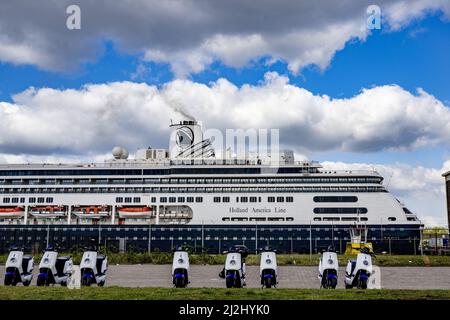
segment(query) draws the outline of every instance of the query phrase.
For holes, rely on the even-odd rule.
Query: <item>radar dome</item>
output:
[[[121,159],[127,159],[129,155],[129,153],[127,149],[123,148],[122,149]]]
[[[120,159],[122,156],[123,152],[123,148],[117,146],[112,149],[112,155],[113,155],[115,159]]]

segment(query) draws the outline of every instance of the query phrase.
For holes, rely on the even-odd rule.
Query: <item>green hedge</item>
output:
[[[374,259],[374,264],[380,266],[450,266],[450,256],[390,255],[377,255]],[[145,253],[108,253],[108,259],[110,264],[172,264],[172,253],[166,253],[156,252],[151,254]],[[291,254],[281,254],[277,256],[278,265],[317,266],[320,255]],[[213,265],[224,264],[225,259],[225,255],[209,254],[190,254],[190,260],[191,264],[204,264]],[[246,261],[248,265],[259,265],[259,255],[249,255]],[[82,256],[82,252],[66,253],[72,256],[75,264],[79,264]],[[348,259],[356,258],[354,256],[338,255],[340,265],[345,265]],[[8,255],[0,255],[0,263],[4,264]],[[33,255],[37,264],[42,255]],[[60,255],[66,255],[64,252]]]

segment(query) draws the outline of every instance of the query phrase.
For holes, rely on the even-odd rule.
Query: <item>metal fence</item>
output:
[[[168,252],[180,245],[191,247],[193,252],[220,253],[235,244],[245,244],[252,253],[265,246],[269,246],[283,253],[317,253],[333,244],[337,251],[343,253],[350,238],[349,227],[281,226],[229,226],[225,227],[196,225],[192,226],[152,225],[148,226],[136,225],[117,226],[113,225],[89,225],[85,226],[51,225],[45,225],[31,226],[0,226],[0,253],[5,253],[11,244],[27,246],[37,253],[50,244],[59,244],[67,250],[75,250],[93,241],[104,247],[111,252],[153,252],[157,251]],[[420,245],[421,241],[420,229],[372,227],[368,229],[368,241],[372,242],[375,252],[384,252],[394,254],[420,254],[422,249]]]

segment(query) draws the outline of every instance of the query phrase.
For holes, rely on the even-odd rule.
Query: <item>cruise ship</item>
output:
[[[277,165],[258,156],[239,158],[230,156],[216,157],[211,139],[204,139],[201,126],[196,120],[184,120],[171,124],[169,149],[139,149],[131,160],[126,148],[114,147],[111,158],[102,163],[70,164],[9,164],[0,166],[0,242],[4,244],[14,241],[42,244],[49,241],[64,241],[70,243],[78,243],[88,237],[98,236],[99,240],[117,241],[125,239],[129,243],[166,250],[181,242],[215,251],[235,243],[245,243],[254,249],[266,243],[285,251],[308,252],[338,241],[341,248],[349,240],[348,229],[355,224],[365,225],[369,240],[379,249],[411,253],[417,251],[423,225],[416,215],[390,193],[383,184],[383,177],[375,171],[347,171],[327,170],[314,161],[295,161],[293,152],[288,150],[277,153]]]

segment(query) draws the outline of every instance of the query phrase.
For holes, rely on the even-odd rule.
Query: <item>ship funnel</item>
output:
[[[203,140],[203,133],[200,125],[194,120],[184,120],[177,123],[173,123],[170,125],[171,131],[170,141],[169,145],[170,149],[170,159],[205,158],[214,156],[214,151],[212,147],[210,139]]]

